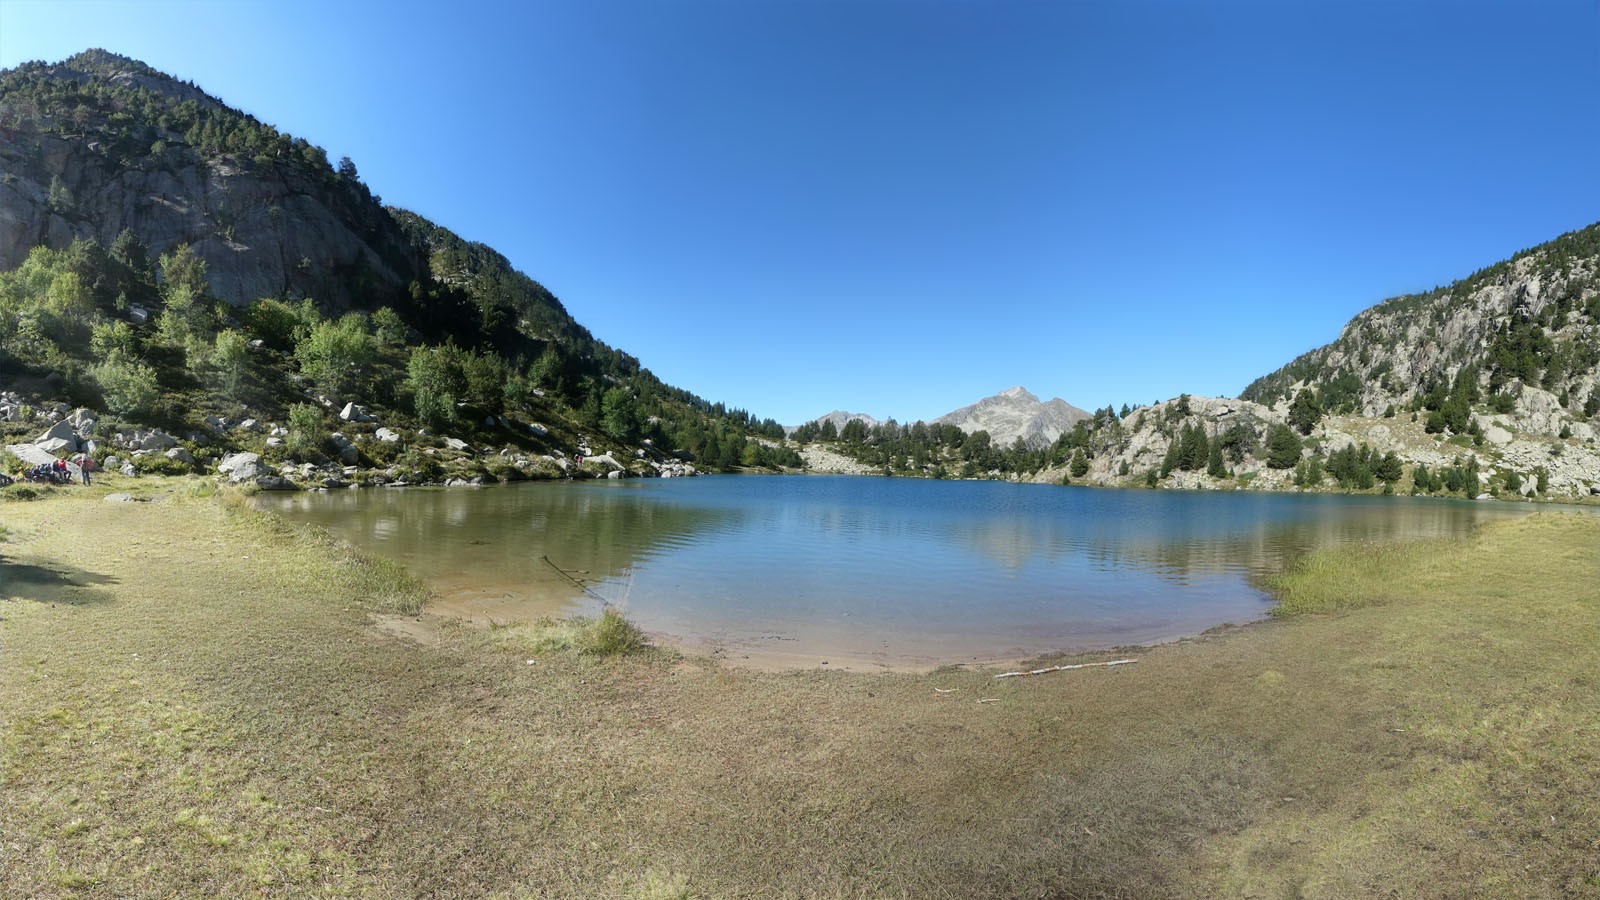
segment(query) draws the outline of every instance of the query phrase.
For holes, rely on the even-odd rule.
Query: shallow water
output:
[[[1525,515],[1529,505],[1392,497],[1117,490],[883,478],[725,476],[685,479],[527,484],[466,489],[381,489],[260,496],[260,505],[328,528],[366,550],[398,559],[438,587],[444,608],[501,622],[598,609],[604,597],[649,631],[699,649],[781,657],[803,664],[832,659],[908,665],[1000,658],[1166,640],[1261,617],[1270,604],[1261,581],[1313,548],[1356,541],[1460,535],[1485,520]]]

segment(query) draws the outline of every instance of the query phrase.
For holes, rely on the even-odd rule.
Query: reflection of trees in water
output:
[[[562,569],[590,580],[616,578],[664,546],[684,542],[701,531],[735,529],[746,516],[742,510],[660,502],[648,492],[626,487],[556,484],[454,489],[381,489],[348,493],[308,493],[272,499],[276,508],[325,527],[356,544],[399,559],[424,577],[472,572],[542,583],[560,580],[540,558],[545,556]]]
[[[994,493],[951,493],[944,484],[925,491],[860,478],[841,488],[809,492],[766,480],[753,487],[731,481],[699,490],[661,491],[653,485],[526,485],[465,490],[412,489],[299,494],[267,502],[326,526],[348,539],[404,561],[423,577],[478,578],[550,585],[561,580],[540,557],[591,582],[624,578],[645,559],[698,540],[754,530],[821,560],[841,545],[866,546],[893,554],[919,543],[1015,572],[1037,563],[1074,563],[1091,571],[1148,573],[1175,584],[1218,574],[1244,575],[1254,580],[1281,570],[1312,548],[1358,541],[1388,541],[1460,534],[1484,518],[1520,514],[1518,510],[1403,498],[1372,498],[1188,495],[1159,492]]]
[[[1347,498],[1317,498],[1295,506],[1299,498],[1269,497],[1266,502],[1223,505],[1230,498],[1154,495],[1132,496],[1129,503],[1099,501],[1081,509],[995,514],[974,510],[917,514],[895,509],[888,515],[874,515],[860,507],[819,506],[805,511],[807,523],[833,532],[894,539],[933,540],[948,546],[951,552],[973,554],[1006,571],[1018,571],[1033,563],[1081,559],[1095,572],[1138,571],[1178,583],[1218,574],[1242,574],[1258,585],[1261,578],[1281,571],[1303,555],[1321,547],[1365,541],[1386,542],[1462,534],[1484,519],[1522,514],[1519,510],[1401,498],[1372,501]]]

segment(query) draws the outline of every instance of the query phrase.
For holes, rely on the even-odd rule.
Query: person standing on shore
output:
[[[94,465],[94,459],[87,454],[82,454],[78,460],[78,466],[82,484],[86,486],[91,485],[91,477],[90,472]]]

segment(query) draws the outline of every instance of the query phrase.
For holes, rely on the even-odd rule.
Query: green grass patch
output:
[[[1412,588],[1416,580],[1433,572],[1447,545],[1448,541],[1414,541],[1399,543],[1364,542],[1360,544],[1315,551],[1298,561],[1289,571],[1270,580],[1268,587],[1277,597],[1277,602],[1270,610],[1271,615],[1279,617],[1362,607],[1391,600]],[[1395,573],[1403,573],[1405,577],[1397,578]]]
[[[577,617],[562,619],[546,619],[535,623],[523,625],[496,626],[491,631],[493,642],[498,646],[521,649],[536,655],[565,652],[596,656],[614,656],[636,654],[646,649],[648,645],[641,630],[613,607],[607,607],[597,618]]]

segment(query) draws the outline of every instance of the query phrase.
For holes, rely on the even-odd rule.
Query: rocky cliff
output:
[[[1586,438],[1594,436],[1593,420],[1600,401],[1600,223],[1520,253],[1443,288],[1389,299],[1358,314],[1332,343],[1306,353],[1280,369],[1253,382],[1240,394],[1243,399],[1270,404],[1294,398],[1303,390],[1313,391],[1320,410],[1337,414],[1374,416],[1426,402],[1428,392],[1452,385],[1464,371],[1472,383],[1475,400],[1516,429],[1554,436],[1567,429]]]
[[[198,89],[124,57],[93,49],[58,64],[30,63],[0,74],[0,269],[14,268],[39,244],[62,250],[75,238],[93,238],[107,246],[127,228],[155,255],[187,242],[206,261],[213,295],[236,306],[260,297],[312,296],[333,309],[373,306],[394,299],[413,281],[427,281],[427,261],[348,166],[335,170],[319,148],[231,108]]]

